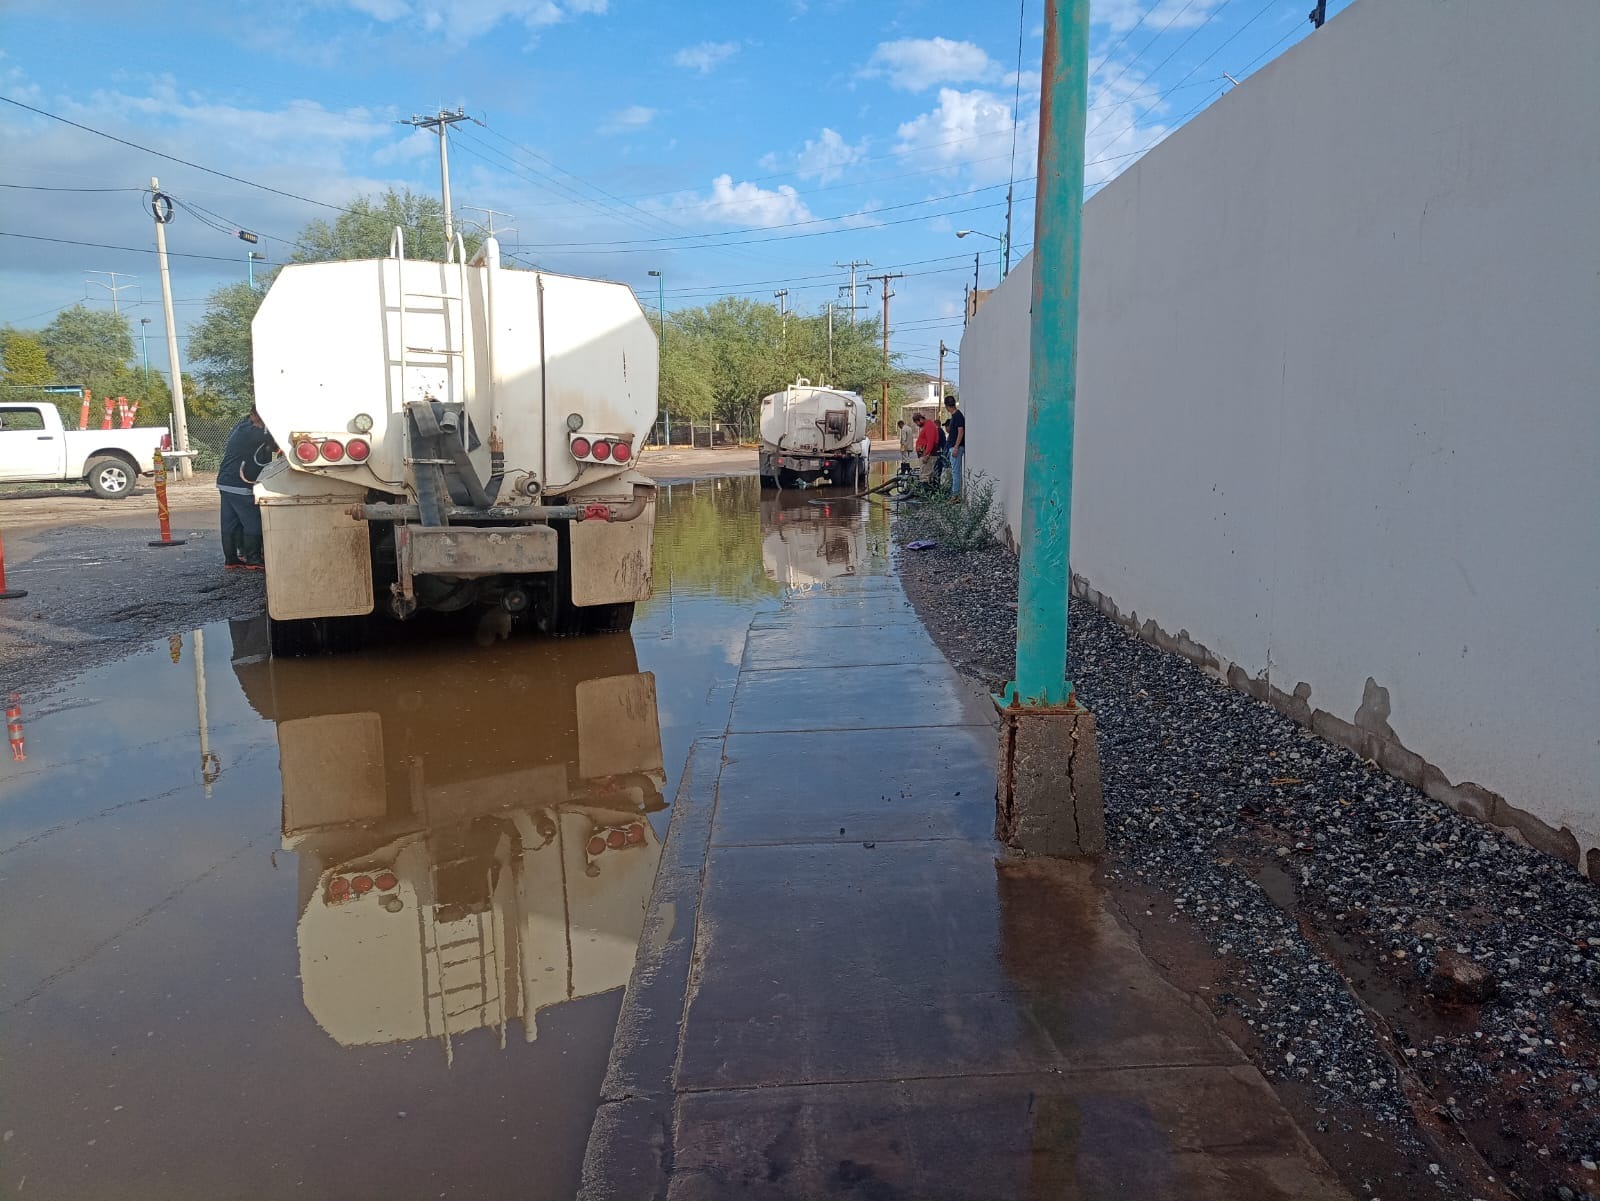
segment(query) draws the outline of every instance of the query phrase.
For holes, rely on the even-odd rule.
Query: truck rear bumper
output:
[[[511,526],[500,528],[398,526],[396,530],[402,573],[408,575],[434,575],[467,578],[552,572],[558,568],[558,537],[553,526]]]

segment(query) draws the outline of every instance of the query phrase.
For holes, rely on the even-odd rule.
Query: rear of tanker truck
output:
[[[279,271],[252,325],[257,409],[283,453],[256,484],[266,552],[266,583],[274,654],[301,654],[350,644],[373,616],[405,621],[422,611],[473,612],[481,635],[504,636],[520,624],[558,635],[627,630],[636,604],[650,595],[655,485],[634,466],[657,411],[658,345],[654,329],[626,285],[501,267],[492,237],[471,262],[407,260],[398,230],[389,256],[382,259],[290,265]]]

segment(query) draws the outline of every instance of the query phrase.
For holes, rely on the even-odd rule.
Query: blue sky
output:
[[[839,297],[837,262],[860,259],[903,273],[893,304],[895,346],[930,371],[938,339],[959,343],[963,290],[980,250],[985,288],[997,282],[998,245],[956,229],[1002,232],[1016,110],[1014,242],[1019,256],[1030,243],[1043,1],[976,4],[946,0],[768,0],[764,3],[672,5],[631,0],[287,0],[276,5],[9,0],[0,63],[0,95],[251,183],[232,182],[4,104],[0,164],[0,195],[0,231],[133,249],[0,237],[0,322],[35,327],[74,300],[109,303],[90,270],[135,274],[123,306],[163,330],[151,224],[138,189],[158,174],[164,190],[265,237],[259,249],[278,261],[303,223],[391,183],[437,193],[437,139],[396,123],[414,113],[459,105],[485,125],[461,124],[451,146],[454,205],[488,207],[512,213],[506,246],[531,264],[631,283],[654,308],[653,268],[664,272],[667,308],[788,288],[790,305],[810,312]],[[1105,0],[1094,5],[1087,178],[1092,186],[1114,177],[1211,101],[1308,35],[1307,0]],[[209,290],[244,276],[246,245],[182,212],[168,229],[179,332],[200,315]]]

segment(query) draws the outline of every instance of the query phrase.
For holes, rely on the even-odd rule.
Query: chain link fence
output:
[[[759,437],[756,418],[742,417],[735,421],[691,420],[672,418],[658,419],[647,438],[648,444],[658,446],[678,446],[702,448],[731,447],[753,444]]]

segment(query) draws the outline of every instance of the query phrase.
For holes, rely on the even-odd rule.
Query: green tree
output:
[[[356,200],[332,222],[313,220],[300,231],[292,261],[298,263],[387,257],[394,228],[403,228],[406,258],[443,261],[445,252],[440,201],[408,190],[389,190],[380,195]],[[190,335],[189,356],[206,388],[215,395],[220,406],[218,417],[245,413],[254,402],[251,324],[272,278],[259,276],[256,290],[242,282],[218,288],[208,299],[206,313]],[[469,259],[481,247],[481,236],[462,234]]]
[[[406,258],[442,261],[446,258],[441,201],[409,190],[390,189],[379,197],[357,199],[331,223],[315,219],[300,231],[292,261],[299,262],[380,258],[389,254],[393,230],[398,226],[404,229]],[[462,231],[468,258],[475,254],[483,239]]]
[[[117,313],[92,310],[81,304],[63,310],[38,336],[58,382],[88,386],[97,395],[116,395],[114,388],[120,373],[127,368],[134,353],[134,342],[126,319]]]
[[[875,406],[885,374],[877,321],[853,324],[834,322],[832,368],[830,372],[826,315],[791,313],[786,323],[775,305],[743,298],[725,298],[706,306],[679,310],[670,317],[663,369],[663,397],[673,414],[730,421],[754,419],[761,398],[802,377],[860,393]],[[891,357],[890,379],[898,378],[897,357]]]
[[[8,327],[0,332],[0,356],[4,360],[3,383],[14,386],[36,386],[54,382],[54,371],[49,361],[47,350],[37,335]]]
[[[263,299],[263,292],[243,281],[221,287],[209,296],[205,315],[191,333],[189,344],[190,361],[209,390],[234,401],[244,412],[254,404],[251,346],[251,323]]]

